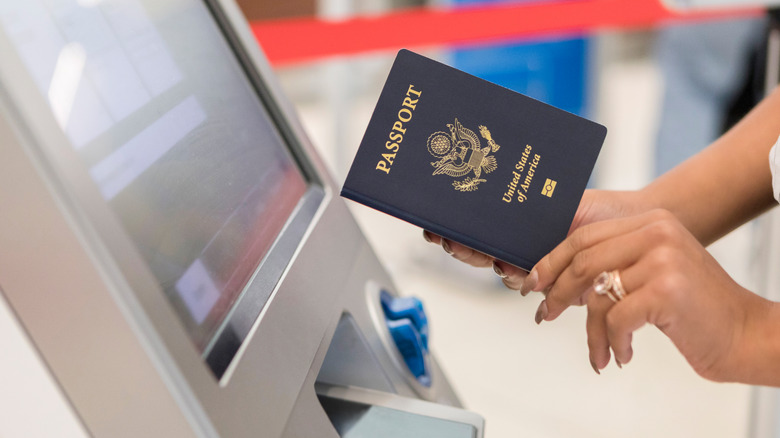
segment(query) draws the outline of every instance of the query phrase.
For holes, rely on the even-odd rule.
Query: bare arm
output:
[[[774,204],[768,158],[769,149],[777,140],[780,133],[780,88],[777,88],[733,128],[700,153],[658,178],[639,193],[647,205],[668,209],[705,245],[711,243],[745,222],[765,211]]]

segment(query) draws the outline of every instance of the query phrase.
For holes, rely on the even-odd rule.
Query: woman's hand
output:
[[[475,267],[484,267],[491,266],[493,262],[493,258],[485,254],[458,243],[443,238],[426,230],[423,230],[423,236],[426,241],[437,244],[442,246],[443,250],[456,259]]]
[[[582,226],[601,221],[635,215],[651,209],[651,205],[644,199],[642,192],[634,191],[585,190],[582,199],[573,219],[569,232],[569,236]],[[523,296],[532,291],[541,291],[546,292],[546,288],[551,286],[539,287],[538,277],[533,268],[529,274],[503,262],[497,262],[499,269],[508,274],[504,281],[509,287],[518,289]],[[586,304],[583,298],[571,303],[579,305]],[[540,312],[537,312],[536,321],[540,323]]]
[[[639,192],[627,192],[592,190],[586,190],[573,220],[570,233],[581,226],[597,221],[636,214],[650,208],[644,202]],[[487,267],[492,266],[497,275],[501,277],[503,282],[508,288],[521,291],[522,295],[527,295],[532,289],[533,285],[529,284],[523,287],[528,272],[508,263],[493,258],[456,242],[452,242],[425,230],[423,234],[426,241],[441,245],[445,251],[456,259],[475,267]]]
[[[592,223],[604,220],[636,215],[654,208],[645,198],[642,191],[617,191],[597,190],[591,189],[585,191],[578,208],[573,219],[569,234],[582,226]]]
[[[761,320],[772,304],[737,285],[697,240],[671,213],[663,210],[655,210],[639,215],[597,222],[581,226],[537,264],[532,271],[538,275],[537,289],[550,289],[537,314],[537,321],[555,319],[569,305],[585,301],[588,307],[587,330],[591,364],[597,372],[609,363],[611,349],[618,365],[628,363],[633,355],[631,344],[633,331],[648,323],[655,325],[671,339],[697,373],[711,380],[745,380],[741,376],[747,368],[743,362],[750,352],[746,350],[746,332],[752,330],[750,324]],[[593,281],[601,272],[617,270],[627,295],[616,303],[606,296],[593,293]]]
[[[426,232],[426,240],[440,244],[456,258],[475,266],[494,266],[506,285],[525,294],[532,290],[544,291],[545,297],[536,314],[537,323],[554,320],[571,304],[588,304],[587,330],[591,364],[596,372],[608,365],[613,352],[616,363],[626,365],[632,358],[632,333],[645,324],[653,324],[669,337],[698,374],[711,380],[780,386],[780,374],[776,371],[780,358],[780,306],[751,293],[734,282],[689,230],[670,212],[649,207],[637,192],[615,192],[588,190],[584,195],[567,238],[537,264],[528,276],[524,271],[463,246]],[[601,272],[618,271],[627,296],[615,304],[607,296],[593,293],[593,281]]]

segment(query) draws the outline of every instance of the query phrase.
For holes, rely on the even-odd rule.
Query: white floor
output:
[[[641,329],[634,337],[635,359],[621,370],[612,365],[597,376],[589,365],[584,327],[585,313],[581,307],[570,310],[557,320],[537,326],[533,320],[540,296],[523,297],[502,287],[491,269],[471,269],[448,257],[441,249],[422,240],[420,229],[353,203],[352,209],[373,246],[394,277],[399,291],[423,298],[431,321],[432,348],[460,395],[466,407],[486,417],[488,437],[740,437],[748,435],[750,388],[740,385],[711,383],[696,376],[670,342],[652,326]],[[598,165],[596,184],[602,188],[631,189],[643,186],[650,177],[651,148],[661,84],[652,62],[641,57],[602,64],[598,82],[598,120],[611,130]],[[373,74],[389,70],[388,58],[379,56],[357,67],[346,60],[315,68],[312,87],[327,87],[323,98],[311,99],[311,93],[302,92],[308,74],[290,70],[281,72],[289,94],[293,96],[308,132],[341,183],[381,89],[381,82],[370,83]],[[746,283],[750,230],[746,228],[710,248],[737,280]],[[346,74],[354,75],[346,86],[339,78]],[[355,85],[360,82],[370,81],[366,86]]]

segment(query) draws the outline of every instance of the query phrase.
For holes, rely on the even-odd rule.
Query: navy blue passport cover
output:
[[[527,270],[565,238],[605,137],[606,127],[409,51],[401,49],[392,67],[342,190],[341,195]]]

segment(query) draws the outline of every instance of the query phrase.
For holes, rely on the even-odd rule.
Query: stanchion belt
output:
[[[506,41],[516,41],[536,36],[565,35],[578,35],[599,30],[645,28],[672,22],[719,19],[733,17],[757,16],[763,13],[764,9],[746,8],[687,13],[668,9],[657,0],[570,0],[536,3],[519,3],[485,6],[471,6],[448,8],[413,8],[376,16],[362,16],[336,21],[313,18],[306,18],[252,22],[252,29],[271,63],[277,66],[312,61],[328,57],[404,48],[420,48],[444,45],[467,45]]]

